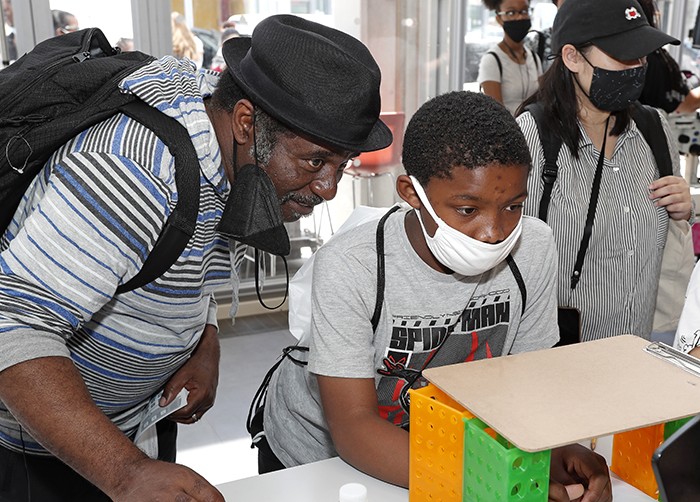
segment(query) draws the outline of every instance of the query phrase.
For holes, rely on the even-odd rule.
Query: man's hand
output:
[[[220,350],[218,336],[216,327],[212,325],[206,325],[202,336],[197,346],[189,359],[170,379],[165,386],[159,406],[166,406],[175,398],[182,388],[186,388],[189,392],[187,405],[170,415],[168,419],[185,424],[192,424],[198,420],[213,406],[218,385]]]
[[[115,494],[108,494],[116,502],[153,502],[165,500],[175,500],[185,502],[225,502],[222,494],[201,476],[185,466],[145,458],[140,462],[133,465],[129,472],[123,476],[122,481]]]
[[[578,444],[553,449],[551,454],[549,502],[569,502],[574,500],[582,502],[612,502],[612,487],[606,461],[602,456]],[[583,487],[583,493],[580,488],[574,485],[579,485]]]
[[[688,220],[691,216],[692,205],[690,192],[688,184],[684,178],[677,176],[666,176],[655,181],[649,185],[649,199],[653,200],[656,207],[664,207],[668,210],[669,217],[675,220]]]

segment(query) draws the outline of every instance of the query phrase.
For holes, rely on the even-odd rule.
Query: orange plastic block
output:
[[[429,385],[421,389],[409,391],[411,403],[410,424],[409,502],[462,502],[463,466],[463,450],[465,429],[463,419],[470,419],[474,416],[436,387]]]
[[[658,425],[642,428],[614,435],[611,470],[622,479],[653,498],[658,498],[659,492],[655,477],[652,469],[651,460],[653,453],[664,442],[664,423]]]

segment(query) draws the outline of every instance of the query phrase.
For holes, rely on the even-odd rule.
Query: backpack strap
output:
[[[552,189],[558,175],[558,168],[557,161],[559,152],[562,144],[562,140],[560,136],[551,132],[549,128],[545,127],[544,110],[542,105],[538,101],[525,106],[526,111],[530,112],[537,126],[539,137],[544,151],[545,163],[541,176],[544,183],[543,191],[539,206],[538,218],[546,222],[547,218]]]
[[[659,173],[660,177],[673,175],[672,161],[662,123],[658,113],[655,108],[642,104],[637,101],[634,104],[631,111],[632,117],[645,140],[652,150]]]
[[[178,199],[176,204],[156,242],[138,273],[127,282],[118,287],[116,293],[119,294],[139,288],[162,276],[182,254],[194,232],[199,210],[200,172],[198,157],[186,128],[176,120],[164,114],[139,99],[119,108],[121,112],[152,130],[169,149],[175,160],[175,177]]]
[[[526,51],[530,52],[532,55],[535,62],[536,68],[541,72],[543,71],[542,64],[542,58],[534,51],[526,47]]]
[[[384,243],[384,226],[387,219],[391,214],[398,210],[400,206],[395,205],[380,219],[377,227],[376,236],[377,266],[377,290],[374,313],[371,320],[372,324],[373,332],[376,332],[381,314],[384,299],[385,283],[385,266]]]
[[[273,375],[284,359],[288,358],[297,365],[307,366],[309,362],[291,355],[296,351],[303,353],[308,353],[309,347],[298,345],[285,347],[280,358],[268,371],[256,392],[249,408],[246,424],[247,429],[252,439],[252,447],[254,447],[264,434],[262,419],[262,414],[270,381]],[[377,290],[374,313],[371,320],[373,332],[376,332],[381,314],[384,299],[385,281],[384,229],[384,225],[388,217],[401,207],[396,205],[384,214],[378,223],[376,233],[377,269]]]
[[[498,55],[493,51],[489,51],[485,54],[489,54],[492,55],[495,59],[499,69],[499,74],[502,80],[503,73],[503,69],[501,61]]]
[[[521,294],[522,300],[521,315],[524,315],[527,299],[527,292],[524,280],[520,271],[514,259],[510,253],[506,258],[506,261],[515,279]]]
[[[537,56],[539,57],[540,61],[544,59],[544,55],[545,51],[547,38],[544,32],[540,31],[537,31],[538,36],[537,45]]]

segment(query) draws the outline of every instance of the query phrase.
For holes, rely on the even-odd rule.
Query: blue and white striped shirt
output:
[[[215,232],[229,191],[216,138],[202,101],[212,93],[218,80],[214,73],[195,70],[191,63],[166,57],[148,65],[126,78],[120,86],[183,124],[189,132],[200,161],[200,208],[195,234],[178,260],[162,277],[141,288],[114,297],[117,287],[138,273],[178,198],[174,177],[174,160],[167,148],[148,128],[120,114],[89,128],[62,147],[51,157],[24,197],[0,244],[0,371],[24,361],[47,356],[69,356],[78,368],[97,406],[126,434],[134,433],[147,400],[163,387],[168,378],[185,362],[197,344],[206,323],[216,324],[216,308],[212,292],[230,283],[229,240]],[[0,445],[17,450],[22,448],[17,423],[0,402]],[[28,452],[44,453],[44,449],[24,432],[24,446]]]

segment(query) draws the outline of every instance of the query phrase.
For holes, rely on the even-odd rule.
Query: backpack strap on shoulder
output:
[[[524,280],[520,271],[511,253],[506,257],[506,261],[515,279],[521,294],[522,300],[521,315],[524,315],[527,299],[527,292]]]
[[[503,73],[503,69],[501,61],[499,56],[493,51],[489,51],[485,54],[489,54],[492,55],[495,59],[499,69],[499,74],[502,79]]]
[[[631,112],[632,117],[645,140],[652,150],[659,173],[660,177],[668,176],[673,174],[672,162],[666,138],[661,120],[657,111],[653,108],[647,105],[643,105],[637,101],[633,105]]]
[[[526,48],[527,51],[531,53],[535,62],[535,65],[539,72],[543,71],[542,63],[542,59],[540,55],[536,52],[528,48]]]
[[[393,213],[398,210],[400,206],[394,205],[379,221],[376,232],[377,269],[377,290],[374,313],[371,320],[373,332],[376,332],[381,314],[384,299],[385,281],[385,266],[384,243],[384,225],[389,216]]]
[[[155,244],[138,273],[128,281],[117,288],[117,294],[137,289],[153,281],[165,273],[180,256],[194,233],[199,209],[200,173],[198,157],[186,128],[177,121],[139,100],[136,100],[119,108],[121,112],[152,130],[169,149],[175,160],[175,178],[178,195],[178,200]]]
[[[542,196],[540,202],[538,214],[538,218],[546,222],[547,218],[552,189],[558,175],[558,164],[557,166],[558,155],[562,144],[562,140],[560,136],[551,132],[545,125],[544,110],[540,102],[536,102],[530,104],[525,108],[532,116],[537,126],[539,137],[543,147],[545,163],[542,173],[542,178],[544,185]]]

